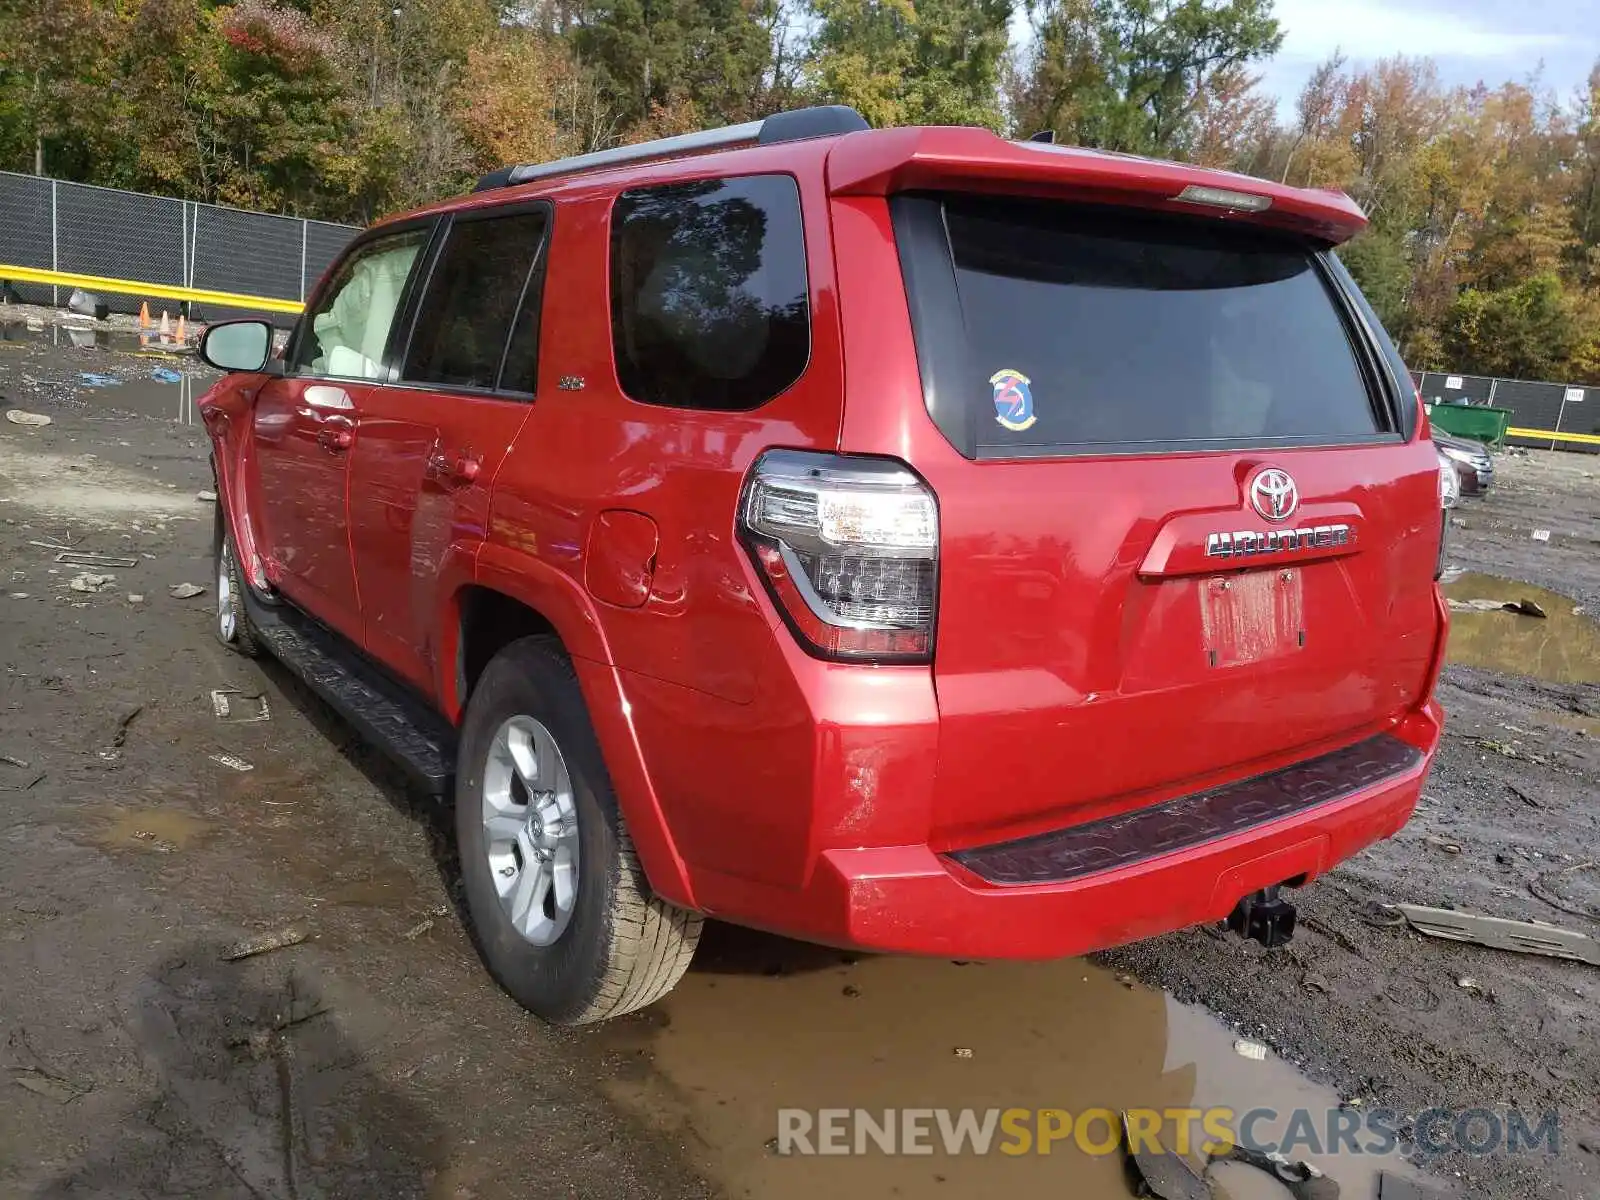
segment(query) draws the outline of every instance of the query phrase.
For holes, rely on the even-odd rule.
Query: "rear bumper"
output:
[[[1433,702],[1394,732],[1421,753],[1414,766],[1379,783],[1231,835],[1062,882],[998,886],[924,845],[824,850],[807,884],[798,891],[719,874],[700,873],[695,889],[702,908],[714,915],[812,941],[867,950],[977,958],[1053,958],[1089,953],[1196,924],[1223,920],[1244,895],[1278,883],[1307,881],[1403,827],[1415,806],[1441,734],[1442,712]]]

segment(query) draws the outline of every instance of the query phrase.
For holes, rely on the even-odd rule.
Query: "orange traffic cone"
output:
[[[177,344],[182,345],[186,345],[185,319],[180,311],[177,321],[175,339]]]
[[[166,310],[162,310],[159,332],[164,340],[170,335],[170,327],[168,314]]]
[[[151,321],[147,302],[141,302],[141,306],[139,312],[139,324],[141,328],[149,328]]]

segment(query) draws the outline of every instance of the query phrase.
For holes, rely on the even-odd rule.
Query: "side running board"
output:
[[[246,589],[245,606],[262,642],[271,654],[376,746],[401,765],[425,793],[439,798],[448,794],[453,786],[455,732],[449,723],[403,685],[387,675],[336,634],[288,604],[265,606]]]

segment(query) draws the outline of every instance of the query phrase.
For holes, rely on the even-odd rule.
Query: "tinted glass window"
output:
[[[1380,428],[1369,390],[1332,292],[1307,247],[1260,231],[1050,204],[969,197],[946,201],[945,213],[965,346],[953,380],[939,380],[975,408],[978,454],[1130,451],[1335,442],[1374,435]]]
[[[615,357],[623,391],[636,401],[681,407],[732,410],[754,408],[778,395],[800,378],[810,354],[808,290],[798,188],[789,176],[761,176],[680,184],[622,193],[613,212],[611,252],[612,323]]]
[[[376,379],[385,377],[384,353],[407,278],[428,237],[428,230],[416,230],[376,240],[354,252],[340,267],[306,319],[291,369],[298,372],[347,378]]]
[[[533,391],[539,305],[523,305],[531,277],[536,273],[548,219],[542,210],[502,216],[455,221],[429,279],[412,336],[402,378],[411,382],[488,389],[500,386],[527,394]],[[517,361],[501,384],[501,365],[514,325],[519,336]]]

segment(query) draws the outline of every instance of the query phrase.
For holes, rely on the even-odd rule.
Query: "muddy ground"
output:
[[[209,468],[192,401],[206,386],[191,362],[120,334],[71,338],[51,325],[0,328],[0,404],[52,416],[49,427],[0,425],[0,756],[0,858],[0,1196],[95,1197],[813,1197],[1127,1196],[1115,1155],[784,1158],[770,1152],[779,1108],[1229,1106],[1556,1109],[1562,1122],[1560,1152],[1425,1160],[1427,1185],[1478,1196],[1600,1197],[1600,968],[1424,939],[1392,924],[1377,903],[1406,901],[1549,922],[1600,935],[1600,642],[1581,606],[1600,613],[1600,459],[1553,454],[1503,457],[1495,494],[1465,506],[1451,553],[1458,601],[1538,599],[1547,618],[1470,610],[1457,614],[1456,656],[1442,689],[1450,731],[1418,816],[1407,830],[1305,890],[1295,943],[1272,952],[1196,929],[1085,962],[986,965],[850,956],[714,926],[684,984],[656,1009],[592,1032],[557,1032],[526,1016],[488,982],[462,929],[446,819],[279,669],[230,656],[211,639]],[[1308,1154],[1358,1199],[1374,1195],[1378,1169],[1410,1174],[1405,1163]],[[221,955],[240,940],[291,928],[304,943],[231,963]],[[79,568],[38,541],[128,558],[133,567]],[[265,698],[267,721],[219,721],[210,692],[236,688],[235,717]],[[1288,1195],[1258,1178],[1228,1177],[1218,1196]],[[1272,1047],[1264,1063],[1234,1053],[1238,1029]],[[114,575],[97,591],[72,590],[83,573]],[[169,593],[186,581],[207,589],[190,600]]]

